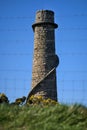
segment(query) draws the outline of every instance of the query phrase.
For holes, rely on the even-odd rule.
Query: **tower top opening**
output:
[[[35,13],[44,12],[49,13],[49,12],[53,14],[54,14],[54,11],[50,10],[45,10],[41,9],[43,10],[39,10]]]

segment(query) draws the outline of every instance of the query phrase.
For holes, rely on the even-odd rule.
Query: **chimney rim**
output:
[[[36,13],[36,14],[40,12],[49,12],[54,14],[54,11],[46,9],[46,10],[41,9],[43,10],[38,10]]]

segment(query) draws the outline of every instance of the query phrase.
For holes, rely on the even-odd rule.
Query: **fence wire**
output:
[[[11,25],[10,28],[8,25],[7,27],[1,26],[0,29],[0,33],[1,35],[5,33],[5,36],[6,38],[0,38],[0,84],[0,93],[5,93],[8,97],[10,101],[11,102],[12,102],[17,98],[24,96],[27,96],[30,90],[31,90],[32,76],[32,66],[30,62],[32,62],[32,60],[29,61],[29,57],[31,60],[32,55],[33,55],[32,51],[26,49],[29,47],[31,47],[31,49],[33,49],[31,41],[33,42],[33,40],[28,40],[31,39],[30,37],[26,39],[22,39],[22,36],[20,39],[16,37],[14,38],[14,36],[13,32],[17,33],[21,33],[22,32],[27,33],[29,32],[28,23],[29,20],[33,20],[34,22],[34,17],[22,16],[0,16],[0,20],[3,24],[3,20],[4,21],[8,23],[8,21],[13,22],[11,21],[17,20],[16,22],[18,21],[25,20],[28,22],[24,23],[24,27],[16,27],[16,28]],[[59,68],[57,72],[57,85],[58,101],[61,103],[66,103],[70,104],[75,103],[79,103],[87,105],[87,71],[86,67],[81,70],[72,70],[63,68],[61,69]],[[60,37],[58,41],[61,47],[61,44],[69,42],[73,44],[73,43],[78,44],[80,41],[80,44],[85,45],[87,42],[87,37],[85,36],[83,37],[77,37],[79,38],[70,37],[69,39],[66,37]],[[78,56],[78,60],[80,57],[80,56],[87,57],[87,51],[83,51],[78,52],[73,51],[67,52],[69,51],[59,51],[58,54],[60,57],[65,56],[65,57],[70,56],[69,58],[71,59],[73,55],[73,57]],[[86,32],[83,34],[86,34],[87,28],[86,26],[81,26],[79,27],[59,27],[59,33],[66,31],[72,32],[76,31],[83,32],[81,31]],[[62,19],[66,17],[69,18],[73,17],[76,18],[83,17],[81,18],[86,18],[87,16],[87,14],[65,14],[67,15],[56,16],[56,20],[58,18],[62,18]],[[19,64],[24,64],[20,67],[17,62],[21,59],[22,59],[21,63]],[[13,66],[12,62],[14,59],[15,56],[15,65]],[[24,67],[25,61],[27,65],[28,63],[30,67],[26,66],[27,67]],[[6,37],[6,35],[10,34],[8,35],[13,37],[13,39],[9,37]],[[23,47],[24,51],[22,50],[21,52],[21,46]],[[75,78],[71,76],[73,75],[76,77]],[[80,76],[82,78],[79,78],[79,74]],[[26,62],[25,60],[26,58]]]

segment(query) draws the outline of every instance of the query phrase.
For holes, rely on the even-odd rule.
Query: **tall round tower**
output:
[[[34,33],[34,53],[33,62],[32,79],[32,89],[28,96],[28,99],[32,94],[37,95],[43,95],[45,99],[46,98],[50,98],[57,101],[57,92],[56,75],[56,68],[59,63],[59,59],[57,55],[55,53],[55,30],[53,30],[59,26],[55,23],[54,22],[54,12],[49,10],[41,10],[36,13],[36,18],[35,22],[32,26]]]

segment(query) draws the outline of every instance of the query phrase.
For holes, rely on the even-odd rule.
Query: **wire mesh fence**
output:
[[[33,20],[34,22],[34,17],[24,16],[0,16],[1,23],[2,23],[0,27],[0,77],[0,93],[5,93],[8,97],[10,101],[11,102],[12,102],[17,98],[24,96],[27,96],[28,94],[31,89],[32,75],[32,69],[33,49],[33,32],[31,32],[30,28],[32,27],[28,25],[29,20],[31,25]],[[87,45],[86,47],[87,39],[86,35],[87,27],[85,24],[84,26],[80,26],[80,24],[72,27],[72,24],[70,24],[70,28],[68,25],[59,27],[57,34],[60,35],[56,38],[56,42],[58,42],[58,45],[56,45],[58,56],[59,54],[60,62],[60,66],[58,70],[57,71],[57,83],[58,101],[62,103],[70,103],[68,104],[77,103],[85,104],[87,105],[87,76],[87,65],[86,61],[87,53]],[[74,18],[78,19],[77,21],[82,17],[84,21],[87,16],[86,12],[85,14],[69,14],[62,16],[56,16],[56,20],[60,22],[61,22],[61,19],[70,18]],[[74,35],[75,32],[75,34],[78,32],[77,36]],[[71,64],[73,64],[72,67],[71,66],[70,68]],[[3,26],[3,22],[5,23]],[[70,37],[68,37],[68,33],[69,35]],[[71,36],[72,34],[75,36]],[[13,23],[15,22],[16,24]],[[77,63],[72,63],[75,62]]]
[[[70,80],[64,79],[58,79],[57,77],[57,85],[58,101],[61,103],[69,104],[80,103],[86,105],[87,105],[87,86],[86,88],[87,80],[85,79],[81,80],[77,79],[79,80],[73,79],[75,80],[71,79]],[[24,78],[11,78],[7,77],[9,78],[0,78],[0,91],[1,93],[5,93],[8,97],[10,102],[16,101],[15,100],[15,99],[20,97],[24,96],[28,97],[27,96],[29,92],[32,88],[31,87],[31,81],[32,81],[31,77],[29,78],[30,77]],[[57,74],[58,78],[62,72],[61,72],[59,71]],[[14,72],[17,73],[19,72]],[[30,73],[29,71],[28,74]],[[87,73],[86,74],[87,76]]]

